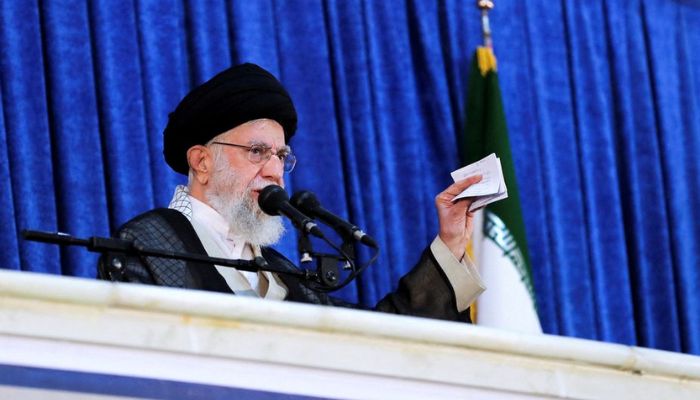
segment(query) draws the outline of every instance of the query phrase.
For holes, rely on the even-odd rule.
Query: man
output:
[[[229,259],[251,259],[261,256],[271,265],[283,270],[295,270],[295,265],[268,246],[278,241],[284,229],[280,217],[266,215],[259,207],[257,201],[261,189],[271,184],[284,186],[284,174],[294,167],[296,160],[288,144],[296,129],[296,112],[288,93],[273,75],[256,65],[244,64],[226,70],[190,92],[170,115],[164,134],[164,153],[166,162],[177,172],[188,175],[188,186],[178,186],[169,208],[149,211],[126,223],[118,232],[121,238],[135,241],[145,247],[202,254]],[[475,268],[465,255],[465,248],[472,231],[472,215],[467,211],[471,200],[451,201],[455,196],[481,178],[474,177],[451,185],[435,199],[441,231],[414,269],[402,278],[396,291],[388,295],[374,307],[380,311],[468,322],[468,306],[483,288]],[[111,276],[104,266],[100,266],[100,277],[151,284],[222,292],[272,299],[331,305],[354,306],[312,289],[298,277],[267,272],[255,273],[207,264],[149,257],[129,257],[122,274]]]

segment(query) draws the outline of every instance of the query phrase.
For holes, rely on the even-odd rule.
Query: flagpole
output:
[[[464,144],[465,163],[470,163],[479,160],[491,153],[497,153],[502,168],[509,197],[482,210],[483,224],[475,225],[474,233],[481,233],[481,238],[472,237],[474,250],[479,249],[479,271],[483,284],[489,289],[479,296],[477,307],[472,307],[478,325],[533,333],[542,331],[537,312],[525,231],[503,105],[499,85],[491,31],[488,14],[494,7],[494,1],[480,0],[475,3],[481,11],[483,45],[477,47],[471,68],[467,104],[467,117]]]
[[[482,24],[482,30],[484,45],[484,47],[491,49],[493,48],[493,44],[492,39],[488,14],[488,12],[494,8],[494,2],[489,0],[477,0],[477,7],[481,10],[482,18],[481,16]]]

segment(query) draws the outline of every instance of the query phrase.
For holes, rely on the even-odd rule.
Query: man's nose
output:
[[[262,177],[280,184],[282,183],[282,181],[284,170],[284,163],[278,156],[273,154],[268,160],[264,162],[263,166],[260,173]]]

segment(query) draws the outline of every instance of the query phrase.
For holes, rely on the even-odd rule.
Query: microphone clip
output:
[[[316,272],[315,276],[317,281],[327,288],[332,289],[338,285],[340,280],[340,269],[354,271],[353,255],[354,257],[354,244],[346,239],[338,249],[340,254],[334,254],[318,253],[313,250],[311,241],[308,233],[304,232],[300,232],[298,239],[298,244],[297,248],[300,255],[300,264],[307,264],[316,260]]]

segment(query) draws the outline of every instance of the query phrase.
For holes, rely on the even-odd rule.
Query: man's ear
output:
[[[194,173],[194,177],[197,182],[202,185],[206,185],[211,174],[212,166],[212,156],[210,150],[206,147],[202,145],[196,145],[188,149],[187,154],[187,158],[190,170]]]

